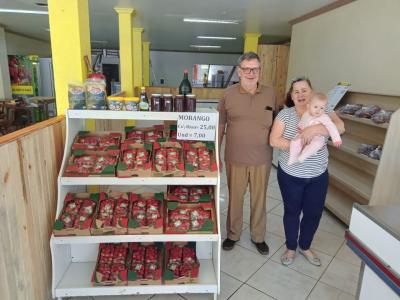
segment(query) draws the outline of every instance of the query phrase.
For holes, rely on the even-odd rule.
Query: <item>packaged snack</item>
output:
[[[380,124],[385,123],[389,123],[390,121],[391,116],[393,113],[393,111],[388,111],[382,110],[372,115],[371,120],[375,123]]]
[[[88,78],[85,83],[86,89],[86,99],[87,109],[96,110],[105,110],[107,109],[106,98],[106,85],[104,79],[98,78]]]
[[[362,108],[362,105],[360,104],[346,104],[338,109],[339,112],[342,113],[352,115],[354,115],[354,113]]]
[[[72,109],[85,109],[87,108],[86,103],[86,94],[85,87],[83,84],[79,83],[69,83],[68,86],[68,94],[69,108]]]
[[[361,118],[372,118],[370,117],[381,110],[381,109],[379,106],[375,105],[370,105],[372,106],[365,106],[363,107],[359,110],[354,113],[354,116]]]
[[[137,97],[126,97],[124,98],[125,102],[125,110],[128,111],[138,111],[139,98]]]
[[[124,102],[125,104],[123,97],[112,96],[108,96],[110,97],[107,97],[108,106],[109,110],[120,111],[124,109]]]

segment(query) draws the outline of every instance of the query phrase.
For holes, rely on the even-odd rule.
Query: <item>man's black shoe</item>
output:
[[[265,241],[258,243],[257,243],[252,240],[253,244],[255,244],[256,247],[259,253],[263,255],[268,255],[269,253],[269,248],[268,246],[265,242]]]
[[[222,247],[223,249],[229,251],[227,250],[232,250],[234,248],[236,241],[232,240],[228,238],[226,238],[222,244]]]

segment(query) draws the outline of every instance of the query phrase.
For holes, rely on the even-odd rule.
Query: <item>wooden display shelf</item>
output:
[[[329,185],[328,191],[325,204],[326,208],[327,208],[341,220],[345,223],[349,224],[351,213],[352,208],[354,201],[350,196],[338,188],[332,185]]]
[[[153,285],[131,286],[99,286],[93,287],[90,280],[96,263],[94,262],[71,262],[65,273],[55,288],[55,297],[72,297],[84,295],[89,296],[120,295],[159,294],[192,293],[212,293],[216,294],[218,290],[218,286],[217,279],[215,275],[214,266],[212,260],[203,259],[199,259],[200,267],[198,283],[194,284],[166,285]]]
[[[337,111],[336,113],[343,119],[348,120],[355,122],[364,124],[381,128],[387,129],[389,126],[389,124],[388,123],[378,124],[374,122],[370,119],[364,118],[359,118],[352,115],[346,114],[341,113]]]
[[[379,164],[379,160],[376,160],[369,157],[363,154],[358,153],[358,150],[361,144],[362,143],[356,140],[352,137],[348,135],[344,135],[340,138],[342,138],[343,143],[339,149],[349,154],[369,163],[378,166]],[[328,144],[330,147],[334,147],[332,142],[328,140]]]
[[[337,182],[344,186],[346,188],[363,198],[369,201],[372,191],[373,177],[366,174],[338,160],[330,160],[328,168],[330,176]]]

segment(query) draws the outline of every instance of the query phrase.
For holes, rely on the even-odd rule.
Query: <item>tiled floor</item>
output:
[[[311,248],[318,254],[322,262],[322,267],[311,266],[301,255],[297,255],[294,264],[285,268],[280,262],[280,256],[284,250],[284,234],[282,221],[283,205],[276,177],[276,169],[272,168],[268,187],[267,204],[267,228],[266,241],[270,248],[270,253],[267,257],[259,254],[250,240],[249,223],[249,194],[245,196],[243,229],[241,238],[232,251],[221,251],[221,293],[217,299],[230,299],[235,300],[252,299],[312,299],[318,300],[355,299],[359,273],[361,263],[357,256],[345,245],[344,232],[347,227],[328,211],[324,211],[319,228],[317,232]],[[212,295],[203,295],[184,294],[180,295],[161,295],[113,297],[96,297],[96,300],[161,299],[167,300],[182,299],[192,300],[213,299]],[[227,207],[227,191],[225,174],[221,176],[220,214],[222,239],[226,237],[225,227]],[[87,297],[73,299],[87,300]]]

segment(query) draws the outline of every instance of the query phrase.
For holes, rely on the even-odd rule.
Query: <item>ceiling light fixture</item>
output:
[[[44,7],[48,7],[48,5],[49,4],[40,2],[36,2],[34,3],[38,6]]]
[[[214,36],[197,36],[198,39],[208,39],[223,40],[236,40],[236,37],[230,37]]]
[[[217,45],[190,45],[190,47],[195,48],[221,48],[221,46]]]
[[[225,20],[211,19],[193,18],[184,18],[183,21],[185,22],[202,23],[206,23],[223,24],[239,24],[240,21],[238,20]]]
[[[11,9],[2,9],[1,7],[0,12],[8,13],[12,13],[29,14],[35,14],[48,15],[48,11],[29,10]]]

